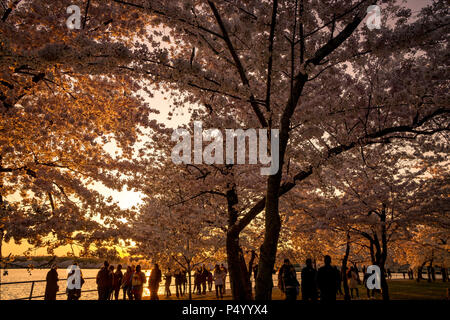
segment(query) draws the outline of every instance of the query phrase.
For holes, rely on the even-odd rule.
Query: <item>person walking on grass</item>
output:
[[[331,258],[328,254],[324,258],[324,265],[318,271],[318,285],[320,292],[320,297],[321,301],[326,302],[331,302],[336,300],[337,284],[337,277],[341,278],[340,275],[336,268],[331,265]]]
[[[194,286],[193,291],[196,292],[197,295],[200,295],[201,293],[201,271],[200,267],[196,269],[194,275]]]
[[[182,270],[178,268],[174,275],[175,280],[176,292],[176,297],[178,298],[183,296],[182,286],[183,284],[183,277]]]
[[[208,271],[204,265],[203,264],[201,271],[201,276],[202,294],[205,295],[206,295],[207,284],[208,276]]]
[[[186,292],[187,280],[187,275],[186,277],[187,271],[188,270],[182,269],[182,290],[183,288],[182,294],[183,296]]]
[[[212,291],[213,281],[213,276],[211,271],[207,270],[207,275],[208,289],[210,293]]]
[[[311,259],[306,259],[306,267],[302,269],[301,276],[302,299],[302,300],[307,301],[317,301],[317,271],[313,268]]]
[[[354,267],[351,267],[349,271],[347,276],[348,280],[348,286],[350,290],[352,300],[354,297],[353,293],[355,290],[356,294],[356,297],[359,298],[358,282],[358,278],[355,270]]]
[[[226,274],[222,268],[220,268],[218,264],[215,267],[214,272],[214,276],[213,274],[215,286],[216,296],[217,299],[223,299],[223,291],[224,293],[223,287],[226,275]]]
[[[150,300],[159,300],[158,293],[159,286],[162,279],[162,274],[157,263],[156,262],[153,269],[151,272],[149,280],[150,296]]]
[[[172,274],[170,268],[168,268],[168,270],[166,274],[165,275],[165,293],[167,298],[171,296],[170,287],[172,279]]]
[[[221,264],[221,269],[224,274],[224,280],[222,290],[224,295],[226,292],[226,279],[228,271],[226,267],[225,268],[224,264]]]
[[[295,269],[291,263],[289,259],[286,258],[282,267],[280,268],[278,277],[281,290],[285,293],[286,298],[284,299],[291,301],[296,300],[298,293],[299,283],[296,277],[296,273]]]

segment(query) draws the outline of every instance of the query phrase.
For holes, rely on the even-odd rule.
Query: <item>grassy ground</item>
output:
[[[447,288],[450,288],[450,283],[439,281],[429,283],[425,280],[418,283],[414,280],[388,280],[389,291],[391,300],[442,300],[447,298]],[[215,292],[213,291],[203,295],[192,294],[192,300],[216,300]],[[284,294],[277,288],[273,288],[272,300],[280,300],[284,299]],[[359,300],[367,300],[366,288],[361,285],[359,288]],[[167,298],[164,296],[160,296],[160,300],[188,300],[186,296],[180,299],[177,299],[173,291],[171,298]],[[226,300],[231,300],[231,291],[229,287],[223,299]],[[376,300],[381,299],[380,294],[376,294]],[[338,295],[337,300],[343,300],[343,296]],[[149,297],[144,297],[144,300],[149,299]],[[298,298],[301,299],[301,293]]]

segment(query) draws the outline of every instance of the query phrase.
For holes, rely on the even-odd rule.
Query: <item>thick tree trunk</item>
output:
[[[252,300],[251,286],[248,282],[248,274],[247,269],[243,255],[239,244],[239,240],[237,236],[231,235],[228,232],[226,241],[227,255],[228,268],[230,277],[230,283],[232,295],[234,300],[243,300],[245,301]]]
[[[227,191],[226,195],[228,208],[228,222],[229,228],[226,235],[226,244],[228,268],[230,279],[230,283],[232,294],[234,300],[243,300],[245,301],[252,300],[251,284],[248,283],[248,273],[246,265],[239,242],[239,232],[235,232],[233,228],[232,228],[237,221],[238,213],[235,206],[238,202],[238,198],[234,185]]]
[[[272,274],[274,267],[281,224],[279,213],[279,201],[280,185],[283,168],[285,154],[289,138],[290,124],[290,120],[294,112],[305,84],[308,78],[306,74],[299,73],[295,78],[293,87],[289,99],[281,117],[279,136],[279,168],[277,173],[268,177],[266,193],[265,212],[265,227],[264,240],[260,250],[255,297],[256,300],[271,300],[272,290]],[[274,155],[271,155],[274,161]]]
[[[258,268],[258,272],[256,281],[255,300],[271,300],[272,296],[272,278],[275,262],[278,242],[281,226],[281,222],[278,209],[279,201],[278,194],[280,183],[280,174],[278,173],[269,177],[266,199],[266,205],[265,209],[266,213],[265,218],[265,228],[264,241],[260,249],[260,256]]]

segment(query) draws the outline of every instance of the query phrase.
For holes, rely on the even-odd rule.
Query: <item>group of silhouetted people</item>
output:
[[[141,300],[142,298],[144,286],[147,282],[147,277],[142,270],[140,265],[135,266],[128,266],[126,272],[122,274],[122,266],[119,264],[114,272],[114,267],[105,261],[103,266],[98,273],[96,279],[99,300],[118,300],[121,288],[123,292],[123,299],[136,300]],[[158,291],[160,283],[162,280],[162,274],[157,263],[155,265],[150,274],[148,281],[148,287],[150,291],[150,300],[159,300]]]
[[[336,266],[332,266],[330,256],[326,255],[324,258],[324,265],[317,270],[313,266],[311,258],[306,260],[306,265],[301,271],[301,285],[297,279],[295,267],[290,263],[289,259],[285,259],[283,264],[278,273],[278,285],[281,291],[285,294],[286,300],[296,300],[301,288],[302,299],[306,301],[316,301],[320,298],[321,301],[335,301],[338,294],[342,294],[341,286],[343,275]],[[361,283],[359,276],[358,270],[356,266],[352,266],[346,271],[346,278],[348,282],[348,287],[352,298],[356,297],[359,298],[359,291],[358,287]],[[373,297],[375,290],[367,291],[368,297]],[[367,279],[368,275],[365,274],[364,283]]]
[[[196,269],[194,275],[194,287],[193,291],[198,295],[205,295],[207,291],[212,292],[213,283],[214,281],[216,292],[216,298],[222,298],[226,291],[226,279],[228,271],[226,267],[222,263],[219,267],[218,263],[213,270],[208,270],[204,265]]]
[[[331,265],[331,257],[327,255],[324,258],[324,265],[317,270],[314,266],[311,259],[306,259],[306,265],[301,271],[301,285],[297,279],[296,271],[289,259],[285,259],[278,273],[278,285],[281,291],[285,294],[286,300],[296,300],[301,288],[302,299],[306,301],[335,301],[338,294],[342,295],[341,285],[343,278],[347,280],[350,298],[359,298],[360,293],[358,288],[361,282],[356,264],[348,269],[339,271],[337,267]],[[145,273],[141,269],[140,265],[127,267],[125,273],[122,272],[122,265],[118,264],[116,268],[105,261],[102,267],[97,274],[96,281],[99,300],[118,300],[122,289],[124,300],[142,300],[144,286],[148,283],[148,288],[150,292],[150,300],[158,300],[158,289],[163,276],[159,266],[155,264],[148,279]],[[205,295],[207,291],[212,292],[214,282],[215,286],[216,299],[222,299],[226,291],[226,279],[228,272],[227,268],[222,264],[217,264],[212,270],[208,270],[204,265],[194,270],[194,288],[193,292],[199,295]],[[176,298],[184,297],[186,291],[187,278],[185,269],[178,268],[173,273],[169,267],[164,276],[166,298],[172,295],[170,289],[173,278],[175,280]],[[56,295],[59,290],[57,266],[53,265],[47,274],[46,279],[45,300],[56,300]],[[77,269],[81,278],[78,286],[67,287],[66,291],[68,300],[79,300],[81,293],[81,287],[85,281],[76,263],[77,268],[71,271],[68,276],[69,280]],[[368,299],[374,298],[379,289],[370,289],[366,287]],[[430,267],[427,271],[429,281],[435,281],[434,268]],[[447,268],[441,268],[443,282],[448,281]],[[366,273],[366,269],[364,265],[362,271],[364,275],[363,284],[365,285],[370,274]],[[407,273],[409,279],[414,279],[413,269],[409,269]],[[392,278],[392,272],[388,269],[384,271],[388,279]],[[257,275],[257,265],[253,269],[255,280]],[[403,276],[405,280],[406,273],[404,270]],[[75,285],[75,277],[71,282]]]

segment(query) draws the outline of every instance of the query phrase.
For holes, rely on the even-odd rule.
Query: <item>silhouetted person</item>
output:
[[[196,292],[197,295],[200,295],[201,293],[201,267],[197,268],[194,274],[194,286],[193,291]]]
[[[280,285],[280,289],[284,292],[286,296],[286,300],[296,300],[297,294],[297,289],[299,285],[296,277],[296,273],[295,269],[288,259],[285,259],[283,264],[279,271],[278,277]]]
[[[318,285],[320,292],[320,297],[321,301],[328,302],[336,300],[337,280],[336,280],[339,275],[336,270],[331,264],[331,258],[328,254],[324,258],[324,263],[325,265],[318,269]]]
[[[182,294],[184,295],[186,292],[187,281],[187,277],[186,275],[187,271],[184,268],[182,271],[182,290],[183,288]]]
[[[123,278],[123,274],[121,270],[122,270],[122,266],[120,263],[117,267],[116,271],[113,275],[113,288],[114,296],[115,300],[118,300],[121,286]]]
[[[108,275],[109,279],[108,284],[108,292],[109,292],[108,296],[108,300],[112,300],[113,299],[114,285],[114,266],[112,265],[110,265],[108,271],[109,269],[109,273]]]
[[[219,299],[219,298],[222,299],[223,297],[223,285],[225,278],[226,275],[224,270],[217,264],[214,269],[214,273],[213,276],[215,284],[216,298]]]
[[[202,294],[205,295],[206,293],[208,277],[208,271],[204,265],[203,265],[201,273],[201,278],[202,290]]]
[[[178,298],[181,296],[183,296],[182,283],[183,285],[183,277],[182,270],[178,269],[175,273],[174,276],[175,280],[176,292],[176,297]]]
[[[351,297],[352,299],[354,298],[354,294],[352,293],[356,292],[356,297],[359,298],[358,279],[358,277],[356,271],[354,267],[351,267],[348,273],[347,274],[348,287],[350,290]]]
[[[311,259],[306,259],[306,267],[303,268],[301,272],[301,283],[302,295],[302,299],[306,301],[317,301],[317,271],[313,268]]]
[[[132,289],[131,289],[134,300],[141,300],[142,298],[144,284],[147,282],[145,273],[141,271],[141,266],[137,264],[136,269],[131,278],[131,283]]]
[[[166,274],[165,275],[165,289],[166,297],[167,297],[171,296],[170,287],[172,279],[172,274],[170,270],[170,268],[168,268],[168,270]]]
[[[155,263],[153,270],[151,272],[149,280],[149,286],[151,295],[150,298],[152,300],[159,300],[158,293],[158,291],[159,285],[162,279],[162,274],[160,269],[159,268],[158,264]]]
[[[56,300],[56,295],[59,289],[58,284],[58,278],[57,267],[55,263],[51,268],[47,274],[46,278],[45,299],[46,300]]]
[[[101,300],[107,300],[109,299],[111,278],[109,268],[109,262],[105,261],[103,266],[99,271],[97,275],[96,280],[98,292],[98,299]]]
[[[223,264],[222,263],[220,267],[224,274],[224,280],[222,290],[223,290],[223,294],[227,293],[226,292],[226,280],[228,272],[227,268],[223,265],[225,264]]]
[[[208,275],[207,276],[208,288],[209,292],[212,292],[213,280],[213,276],[211,271],[207,270]]]
[[[445,282],[447,281],[447,272],[445,267],[441,267],[441,269],[442,281]]]
[[[134,272],[131,266],[129,266],[128,265],[127,270],[123,276],[122,280],[121,287],[123,291],[123,300],[127,300],[127,295],[129,300],[133,300],[133,298],[131,290],[131,278]]]

